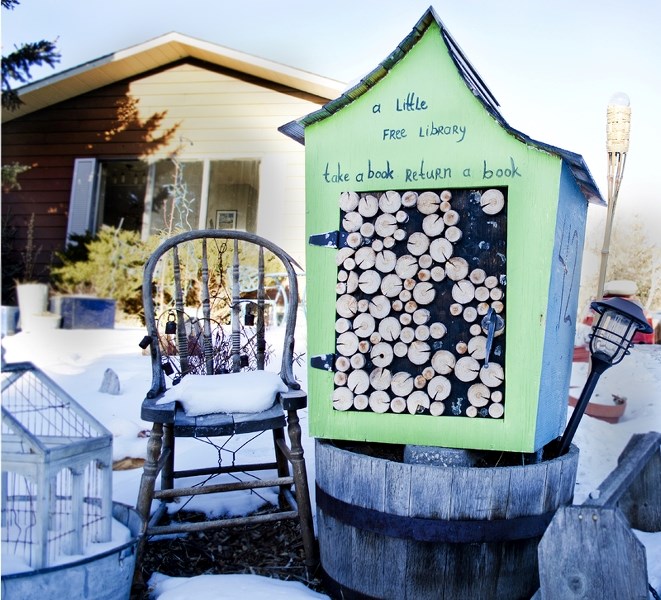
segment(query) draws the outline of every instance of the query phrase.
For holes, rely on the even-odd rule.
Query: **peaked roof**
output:
[[[437,24],[453,61],[466,85],[498,123],[511,134],[524,143],[558,156],[568,165],[581,191],[589,202],[604,204],[604,200],[582,156],[577,154],[533,139],[510,126],[499,111],[499,104],[475,69],[468,60],[432,7],[430,7],[416,24],[409,35],[398,45],[392,53],[358,83],[318,110],[280,127],[279,131],[304,145],[304,132],[305,126],[324,120],[348,105],[378,83],[413,47],[422,37],[433,23]]]
[[[106,55],[91,61],[21,87],[17,90],[24,104],[16,111],[2,111],[2,122],[6,122],[54,104],[116,82],[186,58],[198,59],[212,64],[231,69],[328,99],[335,97],[347,87],[344,83],[307,72],[235,50],[186,36],[174,31],[135,46]]]

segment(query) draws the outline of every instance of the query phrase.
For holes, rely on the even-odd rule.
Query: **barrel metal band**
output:
[[[402,516],[357,506],[338,499],[325,492],[317,484],[316,489],[316,499],[318,507],[328,515],[349,526],[400,539],[409,539],[424,542],[465,543],[484,543],[523,540],[541,537],[554,516],[555,511],[532,515],[503,519],[483,520],[471,519],[449,520]]]
[[[376,597],[364,594],[354,589],[340,583],[328,574],[322,566],[320,569],[320,577],[326,590],[328,591],[332,598],[340,598],[344,600],[380,600]]]

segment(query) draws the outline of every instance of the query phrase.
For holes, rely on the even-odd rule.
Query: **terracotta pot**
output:
[[[626,409],[626,400],[616,401],[615,399],[613,405],[604,404],[593,402],[589,402],[585,411],[585,414],[598,419],[611,423],[617,423],[624,413]],[[576,398],[570,395],[569,398],[569,405],[575,407],[577,400]]]

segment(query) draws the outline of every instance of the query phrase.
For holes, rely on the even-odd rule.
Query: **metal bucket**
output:
[[[2,576],[2,598],[8,600],[18,600],[26,598],[37,598],[41,600],[114,600],[129,599],[136,561],[136,549],[143,527],[142,520],[134,509],[126,505],[113,502],[113,517],[128,528],[132,536],[129,542],[108,551],[73,562],[48,568]]]

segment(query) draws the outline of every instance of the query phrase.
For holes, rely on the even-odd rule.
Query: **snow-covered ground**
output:
[[[137,346],[144,333],[141,329],[119,326],[113,330],[54,330],[35,333],[22,333],[4,338],[2,342],[5,361],[12,362],[28,360],[43,370],[114,433],[113,460],[145,457],[147,439],[139,434],[151,426],[140,419],[140,404],[149,385],[150,371],[149,359]],[[573,441],[581,449],[574,503],[582,503],[616,465],[618,456],[633,434],[661,430],[661,346],[636,346],[623,362],[607,371],[600,380],[593,399],[609,403],[613,394],[627,398],[627,410],[618,424],[609,424],[585,415]],[[248,575],[206,575],[189,579],[168,577],[156,574],[151,581],[157,600],[239,598],[324,598],[301,584]],[[200,500],[189,506],[213,514],[243,514],[256,509],[261,501],[257,496],[237,492],[235,496],[229,493],[223,506],[211,506]],[[141,469],[113,472],[113,499],[129,505],[135,505]],[[657,590],[661,588],[661,533],[639,535],[647,550],[650,583]],[[192,440],[182,440],[178,447],[178,468],[188,468],[199,462],[201,452],[214,450]],[[111,368],[119,377],[122,392],[117,396],[98,392],[106,368]],[[578,395],[587,375],[587,364],[575,364],[572,379],[573,394]],[[314,481],[314,443],[308,436],[303,435],[310,481]],[[253,442],[255,456],[267,451],[270,440]],[[305,387],[306,378],[305,367],[299,366],[296,374]],[[302,338],[297,347],[298,352],[306,345]],[[302,415],[303,430],[307,430],[306,416]],[[302,323],[298,332],[306,330]]]

